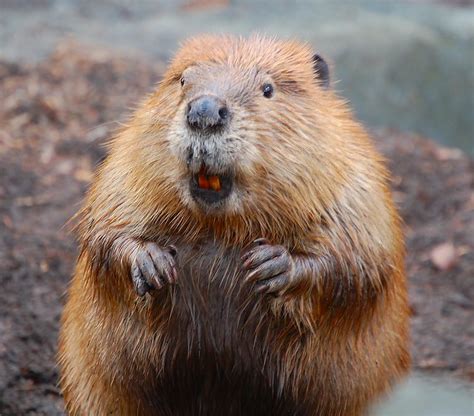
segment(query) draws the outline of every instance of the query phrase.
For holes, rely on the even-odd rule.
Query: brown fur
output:
[[[283,42],[265,38],[201,37],[188,41],[178,53],[156,92],[149,96],[110,145],[109,155],[99,170],[80,216],[79,234],[82,249],[63,316],[60,343],[61,384],[68,412],[74,415],[221,415],[359,415],[409,369],[408,316],[404,269],[404,249],[399,220],[387,186],[388,172],[363,128],[353,118],[345,103],[330,90],[319,86],[312,69],[310,47],[294,42]],[[184,159],[182,117],[186,103],[179,80],[190,71],[201,91],[211,84],[231,102],[234,115],[228,150],[239,186],[222,213],[203,212],[187,194],[189,171]],[[276,298],[258,294],[245,284],[239,257],[247,245],[260,236],[288,249],[309,279],[296,290]],[[130,277],[130,262],[144,240],[177,247],[178,282],[140,298],[134,292]],[[275,96],[270,100],[261,97],[260,85],[268,79],[275,84]]]

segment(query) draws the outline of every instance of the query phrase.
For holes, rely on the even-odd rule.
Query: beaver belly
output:
[[[284,340],[292,340],[291,345],[295,346],[294,339],[300,335],[290,322],[277,322],[270,310],[268,301],[243,283],[244,274],[241,268],[241,250],[230,250],[210,244],[197,247],[178,247],[178,272],[180,283],[171,294],[172,308],[164,337],[172,352],[167,354],[155,393],[156,405],[161,414],[178,415],[304,415],[304,403],[295,404],[289,387],[282,383],[283,357],[290,347]]]

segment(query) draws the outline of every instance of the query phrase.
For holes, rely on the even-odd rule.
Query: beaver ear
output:
[[[324,88],[328,88],[330,83],[329,68],[327,64],[323,58],[320,55],[316,54],[312,56],[313,68],[315,75],[320,82],[320,85]]]

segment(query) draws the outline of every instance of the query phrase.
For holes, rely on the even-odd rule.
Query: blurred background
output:
[[[0,0],[0,415],[63,415],[55,362],[56,339],[65,292],[78,249],[64,225],[78,207],[98,161],[105,153],[103,145],[139,99],[153,88],[180,42],[191,35],[203,32],[245,34],[256,32],[307,41],[332,64],[333,87],[348,99],[357,116],[369,127],[378,147],[388,160],[393,176],[393,194],[405,221],[412,329],[413,376],[372,412],[377,415],[474,415],[474,3],[470,0],[416,0],[406,1],[254,0],[138,0]]]

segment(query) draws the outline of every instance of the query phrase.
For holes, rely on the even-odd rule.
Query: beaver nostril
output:
[[[205,95],[194,99],[186,106],[186,115],[188,126],[193,129],[202,130],[212,130],[223,127],[229,119],[229,110],[222,100],[217,97],[209,95]]]
[[[223,106],[225,107],[221,107],[218,112],[219,116],[222,120],[225,120],[228,116],[228,111],[227,107]]]

